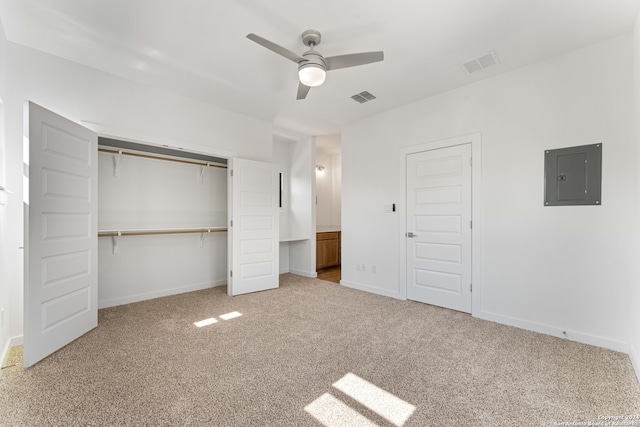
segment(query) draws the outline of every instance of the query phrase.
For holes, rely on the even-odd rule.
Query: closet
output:
[[[163,147],[145,145],[105,138],[98,138],[98,256],[99,308],[226,284],[227,267],[227,160]]]
[[[96,132],[31,102],[26,102],[23,142],[25,146],[24,235],[25,270],[24,277],[24,366],[28,367],[97,326],[98,308],[128,303],[225,284],[230,296],[278,287],[279,242],[278,173],[275,164],[230,157],[225,169],[224,160],[176,150],[163,152],[164,147],[140,145],[99,138]]]

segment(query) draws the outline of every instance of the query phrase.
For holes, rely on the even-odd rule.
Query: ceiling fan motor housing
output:
[[[304,45],[309,47],[313,46],[317,46],[320,44],[321,40],[321,34],[318,30],[312,29],[311,29],[304,31],[302,34],[302,40]]]
[[[313,51],[307,51],[301,56],[305,59],[299,63],[299,70],[305,67],[310,66],[314,66],[322,69],[326,71],[326,64],[323,57],[319,52]]]

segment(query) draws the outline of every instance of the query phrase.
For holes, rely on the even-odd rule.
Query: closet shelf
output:
[[[193,160],[181,159],[169,157],[165,157],[135,152],[129,151],[125,151],[121,149],[114,149],[99,147],[98,150],[100,152],[109,153],[119,155],[131,156],[151,159],[162,160],[195,165],[202,166],[227,169],[227,165],[222,165],[209,162]]]
[[[227,227],[200,227],[198,228],[169,228],[147,229],[124,229],[102,230],[98,230],[98,237],[113,237],[136,236],[156,235],[177,234],[189,234],[194,233],[201,234],[219,232],[227,232]]]
[[[118,252],[119,241],[120,237],[133,236],[167,235],[172,234],[200,234],[200,247],[203,247],[205,236],[210,233],[222,232],[226,232],[228,228],[222,227],[202,227],[198,228],[174,228],[152,229],[131,229],[109,230],[98,230],[98,237],[112,237],[112,252],[115,256]]]

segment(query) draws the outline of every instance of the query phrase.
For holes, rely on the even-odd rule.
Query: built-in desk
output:
[[[300,241],[309,240],[309,237],[280,237],[279,239],[280,243],[287,242],[291,242]]]

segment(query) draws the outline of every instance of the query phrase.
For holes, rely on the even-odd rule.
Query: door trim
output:
[[[421,152],[471,143],[472,157],[472,210],[471,215],[473,223],[472,234],[472,271],[471,275],[473,287],[471,306],[471,314],[477,318],[482,312],[481,304],[482,284],[482,220],[481,151],[481,133],[476,133],[449,138],[404,148],[400,150],[399,159],[399,201],[398,205],[399,225],[398,235],[399,259],[398,269],[399,273],[399,297],[403,300],[407,300],[407,283],[406,270],[407,260],[406,237],[407,226],[406,213],[407,209],[406,184],[406,160],[408,155]]]

